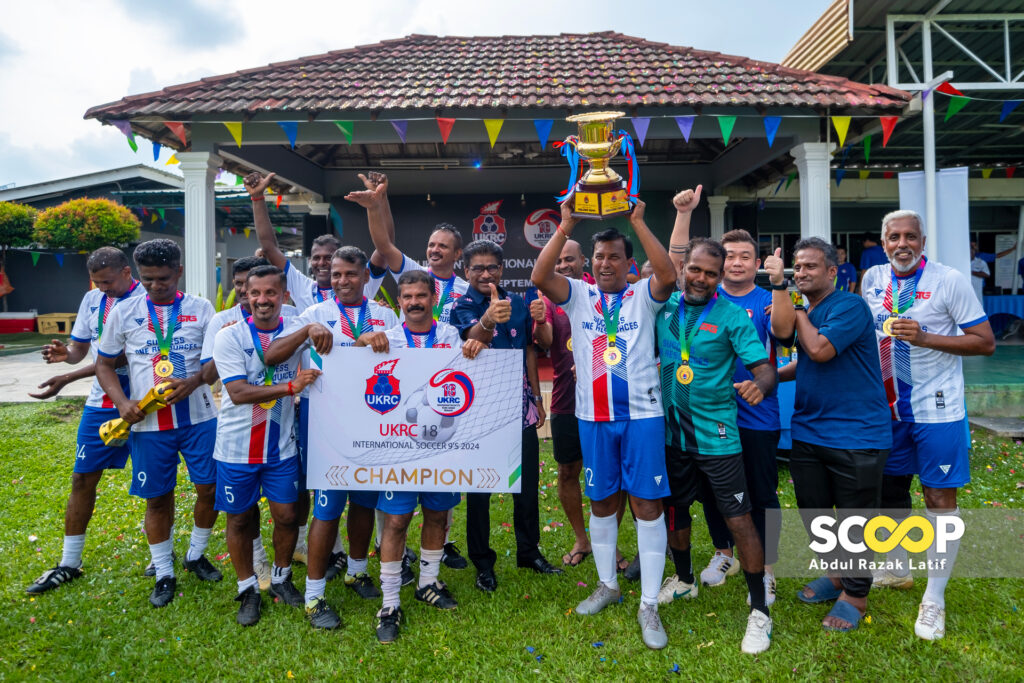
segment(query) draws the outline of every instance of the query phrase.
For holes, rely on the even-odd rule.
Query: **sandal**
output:
[[[852,631],[857,629],[863,616],[857,608],[847,601],[838,600],[830,611],[827,616],[835,617],[850,623],[850,627],[839,627],[827,626],[823,624],[823,628],[828,631],[847,632]]]
[[[629,568],[631,563],[624,555],[622,558],[618,559],[616,565],[617,573],[623,573]]]
[[[820,603],[835,600],[841,595],[843,589],[834,587],[830,578],[826,575],[818,578],[808,583],[801,589],[797,591],[797,598],[805,603],[812,604]],[[813,591],[813,595],[809,597],[805,595],[804,590],[809,588]]]
[[[563,557],[563,565],[573,567],[579,566],[586,558],[592,554],[592,551],[584,551],[579,550],[571,552],[567,555]]]

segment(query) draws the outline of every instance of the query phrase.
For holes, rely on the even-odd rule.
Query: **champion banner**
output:
[[[523,397],[523,354],[516,350],[483,350],[476,359],[466,359],[460,349],[394,349],[389,353],[376,353],[368,348],[335,347],[323,359],[323,374],[310,391],[308,488],[400,491],[519,492],[521,488],[521,452]]]

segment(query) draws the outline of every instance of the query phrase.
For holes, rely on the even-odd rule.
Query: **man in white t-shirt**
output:
[[[133,471],[130,493],[147,500],[145,527],[155,569],[156,584],[149,600],[154,607],[163,607],[172,601],[177,586],[173,568],[171,531],[179,454],[184,458],[197,493],[193,529],[184,567],[202,580],[219,581],[223,575],[209,563],[204,554],[217,514],[214,504],[216,473],[212,457],[216,428],[216,409],[208,386],[202,380],[200,358],[205,331],[215,311],[208,301],[176,290],[182,272],[180,248],[171,240],[156,239],[141,244],[134,250],[134,258],[146,296],[132,297],[112,309],[99,343],[96,373],[99,383],[118,410],[121,417],[133,425],[130,437]],[[147,415],[136,404],[152,388],[166,381],[173,388],[166,398],[167,406]],[[130,396],[125,394],[115,369],[117,357],[123,354],[127,357],[130,380]]]
[[[633,248],[629,238],[612,228],[593,235],[592,269],[596,285],[570,279],[555,272],[555,261],[578,221],[571,215],[569,198],[562,204],[562,222],[536,261],[531,278],[536,286],[570,317],[577,380],[576,411],[579,422],[587,494],[591,501],[590,537],[600,582],[594,593],[575,608],[578,614],[594,614],[621,597],[616,577],[617,509],[621,490],[627,492],[637,521],[638,550],[640,555],[642,598],[638,617],[644,643],[654,650],[667,646],[667,637],[659,617],[657,598],[663,576],[667,536],[661,500],[669,494],[664,448],[665,424],[657,362],[654,355],[656,316],[676,288],[676,271],[666,251],[644,222],[644,203],[638,200],[629,220],[651,262],[655,275],[630,284],[627,280]]]
[[[62,558],[56,566],[42,574],[25,592],[39,594],[58,587],[81,576],[82,555],[86,530],[95,506],[97,485],[105,469],[124,469],[129,453],[128,445],[117,447],[106,446],[99,437],[98,429],[104,422],[119,417],[119,413],[98,382],[94,381],[79,424],[71,490],[66,507]],[[44,399],[57,395],[68,382],[94,375],[98,343],[112,308],[126,299],[143,294],[144,290],[132,276],[128,258],[122,251],[113,247],[101,247],[89,255],[86,266],[95,287],[83,297],[71,334],[70,346],[56,339],[43,348],[42,354],[47,363],[77,364],[89,354],[91,362],[77,371],[53,377],[40,385],[41,393],[29,394],[35,398]],[[128,385],[127,367],[116,369],[118,378],[126,390]]]
[[[978,255],[977,243],[972,241],[970,245],[971,265],[971,283],[976,296],[979,302],[983,303],[983,289],[985,282],[990,275],[990,271],[986,261]]]
[[[924,221],[915,211],[901,210],[888,213],[882,221],[882,244],[890,263],[873,267],[864,275],[861,292],[874,317],[883,380],[892,416],[893,444],[884,469],[881,508],[900,511],[899,517],[906,517],[911,507],[910,487],[915,474],[921,482],[928,521],[935,525],[938,515],[958,517],[957,489],[969,483],[969,431],[966,422],[962,356],[993,354],[995,342],[988,318],[961,272],[923,257],[926,242]],[[929,641],[945,636],[945,590],[959,547],[959,540],[947,543],[946,553],[928,547],[928,580],[915,625],[915,634]],[[888,556],[893,569],[876,572],[874,586],[909,588],[912,584],[906,551],[900,546]]]

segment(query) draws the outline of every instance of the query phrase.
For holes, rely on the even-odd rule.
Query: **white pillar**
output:
[[[708,202],[710,213],[710,238],[713,240],[721,240],[725,230],[725,212],[728,201],[728,197],[723,195],[718,196],[708,196]]]
[[[818,237],[827,242],[831,243],[829,166],[831,158],[830,151],[831,143],[804,143],[793,148],[791,152],[797,165],[799,178],[801,238]]]
[[[938,223],[936,177],[935,127],[934,121],[935,97],[934,93],[922,94],[923,101],[922,112],[923,152],[924,159],[923,164],[925,188],[925,205],[924,218],[927,228],[934,231]],[[922,36],[922,55],[924,78],[927,83],[933,79],[933,70],[930,25],[930,21],[926,20],[921,24]],[[938,261],[939,240],[926,241],[926,254],[929,259]],[[965,231],[969,227],[964,225]]]
[[[216,294],[215,270],[216,266],[214,180],[216,173],[222,162],[220,157],[209,152],[184,152],[176,154],[184,177],[185,228],[184,233],[185,249],[184,258],[186,291],[193,295],[213,300]]]

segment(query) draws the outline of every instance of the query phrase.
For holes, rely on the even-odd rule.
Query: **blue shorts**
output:
[[[962,421],[946,423],[915,423],[893,421],[893,443],[884,472],[890,475],[918,475],[922,485],[932,488],[959,488],[970,482],[969,461],[969,434]]]
[[[231,514],[242,514],[258,503],[261,492],[271,502],[284,504],[295,503],[298,498],[298,476],[299,470],[297,457],[292,457],[272,464],[231,463],[216,461],[217,479],[215,509]]]
[[[146,499],[159,497],[173,490],[176,486],[179,452],[184,459],[193,485],[216,484],[216,467],[213,455],[216,433],[217,419],[212,419],[200,423],[165,431],[131,432],[129,445],[132,453],[133,477],[129,494]]]
[[[447,511],[458,505],[461,499],[461,494],[456,492],[427,492],[405,491],[381,491],[376,504],[377,509],[385,513],[393,515],[402,515],[414,511],[418,504],[432,511]]]
[[[109,409],[89,406],[85,406],[78,428],[76,455],[73,471],[77,473],[90,473],[110,469],[124,469],[130,452],[128,445],[117,447],[111,447],[104,444],[98,433],[99,427],[108,420],[119,418],[119,411],[113,408]]]
[[[376,508],[378,496],[378,491],[321,490],[315,491],[313,515],[317,519],[323,521],[333,521],[339,519],[349,498],[353,504],[372,509]]]
[[[659,500],[670,495],[665,456],[665,422],[662,417],[608,422],[579,421],[580,440],[583,456],[586,495],[592,500],[602,500],[622,490],[640,499]]]
[[[308,458],[308,434],[309,412],[309,401],[308,397],[303,397],[298,403],[297,409],[298,413],[296,423],[296,437],[299,462],[299,490],[306,491],[306,478]]]

